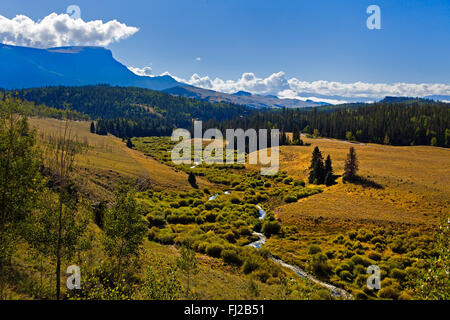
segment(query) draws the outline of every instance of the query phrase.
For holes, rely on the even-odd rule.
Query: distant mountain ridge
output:
[[[450,101],[450,96],[440,95],[429,95],[431,96],[419,97],[405,97],[387,96],[383,99],[379,101],[381,102],[390,103],[401,103],[410,102],[408,103],[417,102],[426,102],[437,101],[446,102]]]
[[[76,86],[103,84],[122,86],[133,86],[156,90],[162,90],[180,84],[170,76],[150,77],[137,76],[124,65],[114,59],[111,51],[101,47],[76,46],[41,49],[0,44],[0,87],[7,89],[16,89],[59,85]]]
[[[296,99],[280,99],[274,96],[268,96],[256,95],[243,91],[239,91],[233,94],[228,94],[211,90],[196,87],[184,84],[181,84],[175,87],[162,90],[165,92],[174,95],[202,100],[210,102],[223,102],[244,105],[257,109],[266,108],[301,108],[325,105],[327,103],[319,103],[311,101],[304,101]]]

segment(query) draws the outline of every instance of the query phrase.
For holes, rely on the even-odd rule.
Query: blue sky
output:
[[[174,0],[126,1],[44,0],[36,1],[14,0],[2,0],[1,16],[11,19],[20,13],[36,21],[52,13],[65,13],[67,6],[74,4],[81,8],[81,17],[84,21],[99,20],[107,21],[115,19],[122,23],[139,28],[138,32],[127,38],[108,45],[117,59],[128,66],[141,67],[150,66],[155,74],[166,72],[188,81],[194,73],[212,80],[218,77],[224,81],[229,80],[237,81],[246,72],[252,73],[259,79],[263,80],[275,73],[283,71],[285,79],[295,78],[300,81],[312,82],[317,80],[351,83],[355,82],[392,84],[397,82],[450,84],[450,0],[421,1],[407,0],[386,1],[282,0],[272,1],[256,0]],[[381,8],[381,30],[369,30],[366,26],[366,8],[373,3]]]

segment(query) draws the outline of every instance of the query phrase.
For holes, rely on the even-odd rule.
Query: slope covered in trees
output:
[[[334,138],[393,145],[429,145],[450,147],[450,104],[439,102],[420,102],[386,103],[382,102],[357,107],[337,108],[330,111],[307,110],[289,110],[256,112],[247,118],[236,118],[230,121],[221,121],[209,120],[205,127],[218,127],[222,129],[231,128],[278,128],[282,131],[291,132],[300,130],[304,133]]]
[[[165,93],[146,89],[131,87],[114,87],[106,85],[98,85],[96,86],[70,87],[52,87],[25,89],[14,92],[22,99],[49,106],[53,108],[74,110],[88,115],[93,119],[99,119],[104,120],[102,124],[108,132],[120,137],[171,135],[173,128],[189,128],[193,119],[199,119],[205,121],[211,119],[216,119],[220,121],[248,114],[250,109],[238,105],[223,103],[213,103],[181,97],[175,97]]]

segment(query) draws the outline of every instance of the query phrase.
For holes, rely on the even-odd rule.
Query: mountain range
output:
[[[7,89],[19,89],[50,86],[79,86],[104,84],[127,87],[136,87],[162,91],[172,95],[186,97],[211,102],[220,102],[238,104],[253,108],[295,108],[314,107],[329,104],[325,102],[316,102],[311,100],[287,99],[281,99],[273,95],[258,95],[243,91],[231,94],[200,88],[183,83],[177,81],[169,75],[159,76],[139,76],[132,72],[124,65],[115,59],[111,51],[103,47],[83,46],[73,46],[42,49],[8,45],[0,43],[0,88]],[[336,96],[327,96],[315,95],[316,98],[344,100],[350,100],[347,102],[367,102],[356,99],[349,99]],[[450,96],[431,96],[423,98],[445,101],[450,101]],[[303,96],[311,96],[309,92]]]
[[[254,108],[300,108],[324,105],[327,103],[318,103],[310,101],[304,101],[296,99],[280,99],[275,96],[270,95],[266,96],[252,94],[244,91],[240,91],[233,94],[228,94],[211,90],[196,87],[184,84],[181,84],[177,86],[163,90],[165,92],[174,95],[202,100],[210,102],[221,102],[245,105]]]
[[[264,96],[256,95],[246,92],[239,92],[235,94],[228,94],[199,88],[181,83],[168,75],[151,77],[137,75],[131,71],[124,65],[115,59],[111,51],[102,47],[82,46],[73,46],[42,49],[8,45],[0,43],[0,88],[9,89],[19,89],[49,86],[78,86],[102,84],[107,84],[115,86],[137,87],[163,91],[174,95],[198,99],[211,102],[225,102],[239,104],[254,108],[277,108],[281,107],[296,108],[321,105],[321,103],[309,102],[292,99],[280,99],[274,96]]]

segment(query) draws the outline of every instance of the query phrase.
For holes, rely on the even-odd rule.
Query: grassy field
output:
[[[284,277],[296,280],[289,290],[291,299],[330,298],[329,292],[311,284],[270,261],[267,255],[273,255],[286,262],[300,267],[324,281],[345,289],[359,299],[409,299],[414,295],[407,274],[425,269],[425,259],[434,252],[433,234],[438,218],[449,213],[450,195],[449,183],[450,163],[449,150],[435,147],[397,147],[368,144],[358,144],[328,139],[304,139],[308,146],[284,146],[280,148],[280,172],[274,176],[261,176],[255,166],[190,164],[175,166],[170,160],[170,151],[173,145],[167,137],[133,138],[134,149],[127,148],[123,141],[112,136],[101,136],[89,133],[89,122],[73,122],[72,129],[78,140],[90,146],[77,159],[77,183],[96,197],[110,200],[120,179],[150,180],[151,187],[138,192],[136,199],[145,212],[149,228],[144,247],[143,266],[139,278],[144,276],[146,266],[153,266],[156,260],[174,263],[179,255],[178,248],[186,242],[191,243],[199,263],[199,273],[192,278],[192,299],[279,299],[286,288],[283,284]],[[341,178],[331,187],[306,185],[312,150],[315,146],[319,147],[324,157],[331,155],[335,175],[341,175],[349,147],[354,145],[360,164],[359,175],[369,182],[364,184],[343,183]],[[366,267],[371,264],[378,264],[382,270],[384,292],[367,291],[365,280],[367,276]],[[32,119],[31,123],[37,128],[43,138],[57,134],[63,125],[62,121],[49,119]],[[102,255],[99,242],[88,253],[86,269],[95,268]],[[264,232],[268,239],[262,250],[255,251],[245,245],[258,239],[252,231]],[[261,204],[267,212],[266,218],[260,222],[255,204]],[[188,182],[188,172],[195,175],[199,188],[193,188]],[[101,231],[93,224],[96,234],[95,241],[99,241]],[[218,194],[217,200],[208,200],[212,194]],[[250,283],[256,283],[257,289],[250,290]],[[256,268],[244,271],[251,264]],[[30,291],[25,288],[15,293]]]
[[[388,222],[418,224],[433,224],[437,222],[440,215],[449,212],[450,198],[450,150],[442,148],[424,146],[402,147],[385,146],[372,144],[351,144],[345,141],[326,139],[312,139],[304,138],[305,142],[311,143],[311,146],[284,146],[280,148],[280,168],[292,176],[306,180],[312,151],[315,146],[319,147],[324,157],[330,153],[333,163],[335,174],[342,174],[345,160],[350,146],[355,148],[360,164],[360,175],[380,185],[381,189],[353,184],[343,184],[342,179],[338,179],[338,183],[330,187],[324,187],[324,192],[301,200],[296,203],[285,205],[277,209],[276,215],[285,222],[292,223],[300,216],[319,218],[329,218],[340,220],[350,219],[354,221],[375,222]]]
[[[127,148],[125,142],[111,135],[105,136],[90,133],[90,122],[84,121],[71,122],[72,135],[79,141],[90,145],[83,153],[78,155],[76,160],[77,168],[78,183],[84,186],[87,194],[91,193],[92,190],[99,199],[110,199],[113,191],[120,179],[149,179],[152,188],[159,190],[187,190],[192,189],[187,180],[188,176],[187,174],[160,163],[138,151]],[[53,119],[33,118],[29,120],[34,128],[35,127],[42,138],[58,135],[64,129],[64,121]],[[201,187],[210,187],[213,185],[200,178],[198,182]]]

